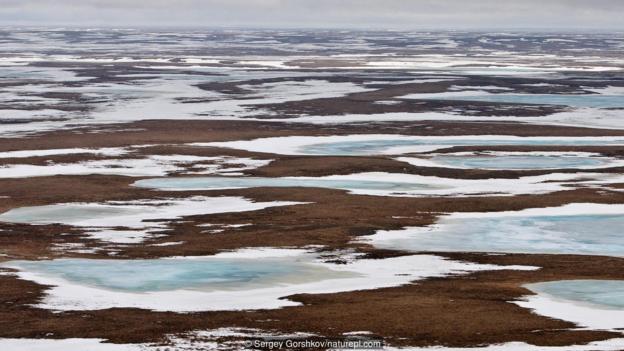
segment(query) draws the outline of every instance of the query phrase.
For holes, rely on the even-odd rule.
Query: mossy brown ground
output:
[[[436,253],[450,259],[493,264],[538,266],[536,271],[490,271],[426,280],[399,287],[332,294],[304,294],[287,297],[303,305],[273,310],[209,312],[184,314],[120,308],[103,310],[56,313],[30,306],[44,296],[46,287],[7,275],[0,275],[0,337],[34,337],[45,338],[96,337],[118,342],[161,342],[165,334],[223,327],[244,327],[287,332],[309,332],[327,336],[338,336],[346,332],[365,330],[380,336],[393,345],[441,345],[466,346],[513,341],[523,341],[539,345],[570,345],[616,337],[616,333],[575,329],[573,324],[537,315],[510,302],[531,293],[521,285],[532,282],[565,279],[624,279],[624,259],[594,256],[509,254],[496,256],[472,253]],[[118,176],[84,175],[80,176],[57,176],[0,180],[0,212],[19,207],[59,203],[182,197],[193,195],[242,196],[255,201],[300,201],[304,204],[246,212],[190,216],[181,221],[173,220],[163,232],[167,236],[150,239],[141,244],[117,246],[119,258],[151,258],[178,255],[204,255],[245,247],[305,247],[321,244],[326,254],[341,249],[359,251],[374,259],[410,253],[380,250],[355,240],[376,231],[433,224],[440,213],[460,211],[499,211],[555,206],[575,202],[624,203],[624,192],[581,187],[542,195],[408,198],[353,195],[345,191],[314,188],[262,188],[210,191],[156,191],[130,186],[137,178]],[[21,139],[0,139],[0,151],[48,148],[129,146],[143,144],[162,144],[132,152],[132,158],[152,154],[225,155],[276,160],[270,165],[246,172],[251,175],[270,176],[313,176],[375,171],[408,173],[460,178],[518,177],[545,173],[541,171],[474,171],[416,167],[385,157],[311,157],[285,156],[212,148],[192,148],[181,143],[217,141],[273,136],[366,133],[394,133],[421,135],[461,135],[478,133],[517,135],[624,135],[617,131],[562,127],[543,128],[511,123],[474,123],[422,122],[411,124],[392,123],[367,126],[324,127],[253,122],[145,121],[136,123],[79,130],[60,131]],[[0,246],[3,260],[60,257],[110,258],[104,250],[91,253],[73,253],[55,249],[57,244],[80,243],[90,248],[100,248],[102,243],[90,239],[78,228],[60,225],[35,225],[1,223],[0,228]],[[23,163],[44,165],[48,162],[76,162],[93,159],[94,155],[80,155],[2,160],[4,164]],[[222,233],[202,235],[198,223],[234,224],[249,223],[253,225],[238,228],[224,227]],[[617,157],[622,155],[622,147],[555,148],[560,151],[589,151]],[[164,242],[181,242],[171,246],[152,246]],[[516,146],[488,149],[519,150]],[[607,169],[602,172],[621,173],[621,169]]]

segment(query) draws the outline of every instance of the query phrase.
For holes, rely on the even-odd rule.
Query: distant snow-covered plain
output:
[[[0,89],[0,119],[18,122],[1,125],[0,135],[9,136],[93,124],[127,122],[145,119],[251,119],[271,117],[272,112],[248,106],[340,97],[376,90],[367,84],[428,84],[477,76],[525,78],[535,83],[525,83],[524,87],[557,86],[567,74],[581,75],[586,91],[601,96],[621,96],[623,87],[601,83],[596,87],[597,74],[623,71],[624,61],[617,53],[622,47],[621,38],[610,38],[599,35],[567,35],[570,39],[546,41],[547,34],[529,39],[509,33],[484,33],[486,40],[474,33],[422,33],[396,32],[394,38],[374,32],[366,33],[345,32],[342,38],[327,37],[325,42],[314,40],[303,32],[257,32],[252,35],[242,32],[208,38],[200,33],[149,32],[96,30],[86,34],[76,30],[67,41],[55,30],[27,30],[18,32],[5,32],[0,47],[0,73],[12,83]],[[506,119],[533,123],[589,125],[606,128],[624,128],[617,112],[600,108],[582,107],[544,119],[518,118]],[[290,123],[349,123],[358,121],[421,120],[431,115],[418,113],[404,114],[383,114],[318,117],[302,115],[286,120],[275,114],[275,120]],[[410,95],[406,97],[432,97],[511,94],[511,88],[493,85],[468,86],[456,83],[446,93]],[[200,83],[238,83],[238,93],[198,88]],[[447,115],[447,119],[469,120],[474,118],[457,113]],[[254,41],[255,36],[269,36],[270,42]],[[535,53],[533,48],[552,48],[548,53]],[[110,72],[100,72],[93,68],[110,66]],[[578,49],[602,45],[600,51]],[[112,46],[109,35],[121,41]],[[264,52],[267,44],[273,52]]]

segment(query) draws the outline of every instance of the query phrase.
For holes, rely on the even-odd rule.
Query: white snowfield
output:
[[[624,310],[604,308],[593,304],[584,304],[564,299],[553,297],[547,294],[538,292],[537,295],[526,296],[520,300],[512,302],[521,307],[531,309],[534,313],[556,319],[559,319],[575,323],[582,328],[592,330],[600,329],[604,330],[621,331],[624,326]],[[620,345],[624,349],[624,342]]]
[[[134,177],[151,176],[165,176],[171,173],[182,172],[186,174],[206,174],[239,175],[241,171],[260,167],[268,164],[273,160],[263,160],[225,156],[211,157],[184,155],[150,155],[142,158],[131,158],[92,160],[73,163],[63,163],[42,165],[20,164],[9,164],[0,166],[0,178],[19,178],[64,175],[88,175],[92,174],[130,176]],[[76,153],[83,153],[78,150],[67,153],[61,150],[49,150],[15,153],[13,155],[56,155]],[[197,168],[192,171],[187,171],[187,168]]]
[[[57,310],[93,310],[117,307],[130,307],[161,311],[187,312],[213,310],[246,310],[276,308],[299,305],[299,303],[281,298],[298,293],[330,293],[398,286],[429,277],[437,277],[486,270],[535,270],[539,267],[485,265],[455,261],[432,255],[411,255],[380,260],[372,259],[361,259],[352,261],[346,264],[337,264],[321,262],[312,255],[298,250],[247,249],[239,252],[226,253],[208,257],[201,257],[201,259],[212,259],[224,257],[255,260],[260,257],[265,258],[277,257],[297,260],[341,275],[334,278],[320,278],[315,281],[295,281],[277,286],[262,286],[204,291],[197,289],[181,289],[161,291],[151,291],[138,293],[106,289],[77,283],[40,273],[21,270],[19,264],[6,263],[2,266],[18,269],[17,276],[23,279],[50,286],[44,298],[36,307]]]
[[[32,150],[9,151],[5,152],[0,152],[0,159],[5,158],[18,158],[39,157],[57,155],[86,154],[93,154],[101,156],[120,156],[129,152],[126,148],[97,148],[93,149],[89,148],[73,148],[69,149],[54,149]]]
[[[529,344],[522,342],[513,342],[476,347],[465,348],[433,347],[408,347],[404,348],[386,347],[383,350],[392,351],[621,351],[624,347],[624,338],[615,338],[602,341],[597,341],[582,345],[558,346],[538,346]]]
[[[164,350],[162,346],[150,344],[116,344],[108,343],[101,339],[74,338],[70,339],[32,339],[0,338],[0,348],[4,351],[146,351],[159,351]],[[183,335],[171,335],[166,338],[174,346],[166,346],[166,350],[177,351],[194,351],[221,350],[224,346],[235,347],[244,351],[244,342],[238,341],[217,342],[217,338],[234,337],[250,338],[268,336],[288,336],[284,335],[264,332],[260,330],[249,330],[241,331],[223,328],[217,330],[197,331]],[[389,346],[384,347],[383,350],[390,351],[621,351],[624,347],[624,338],[614,338],[581,345],[559,346],[538,346],[520,342],[513,342],[476,347],[464,348],[434,347],[410,347],[400,348]],[[295,336],[302,336],[302,334],[296,334]]]
[[[146,345],[138,344],[116,344],[108,343],[101,339],[74,338],[66,339],[40,339],[18,338],[0,338],[0,348],[4,351],[136,351],[147,350]]]

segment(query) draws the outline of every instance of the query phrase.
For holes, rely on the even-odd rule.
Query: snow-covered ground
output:
[[[517,301],[513,301],[516,305],[532,310],[534,313],[552,318],[559,319],[575,323],[581,328],[595,330],[595,329],[610,330],[618,332],[624,328],[624,310],[620,308],[603,306],[595,304],[584,303],[550,295],[536,290],[536,295],[527,296]],[[624,348],[624,341],[620,346]],[[527,288],[531,289],[530,284]]]
[[[382,31],[328,33],[293,30],[270,31],[234,30],[208,35],[203,32],[168,32],[132,30],[21,29],[0,32],[0,73],[4,83],[0,92],[0,136],[9,137],[81,126],[152,119],[241,120],[293,123],[334,124],[398,121],[486,121],[624,129],[624,119],[619,100],[624,88],[613,85],[624,66],[621,54],[624,38],[618,34],[555,34]],[[38,307],[63,310],[127,307],[180,311],[273,308],[297,304],[281,297],[297,293],[326,293],[395,286],[426,278],[491,269],[538,269],[533,267],[483,265],[454,261],[431,255],[414,255],[375,260],[350,260],[345,265],[322,262],[313,253],[292,249],[243,249],[210,257],[167,258],[182,260],[247,259],[251,265],[262,260],[298,261],[323,273],[308,279],[234,289],[186,289],[140,292],[117,291],[24,269],[17,273],[20,277],[51,286]],[[456,82],[444,93],[383,96],[375,106],[403,104],[400,99],[445,99],[512,94],[513,89],[495,86],[494,79],[527,78],[526,87],[561,88],[568,78],[585,82],[579,89],[617,99],[613,109],[577,106],[570,100],[567,110],[542,117],[475,117],[459,110],[444,112],[358,114],[329,116],[301,115],[286,119],[258,105],[341,97],[374,90],[374,84],[427,84],[469,79],[484,75],[486,83],[471,85]],[[94,239],[117,244],[137,244],[167,228],[167,222],[191,215],[245,211],[298,204],[293,202],[255,202],[239,197],[192,197],[184,199],[151,199],[123,202],[64,204],[16,209],[0,215],[0,220],[33,223],[61,223],[82,228]],[[14,159],[0,167],[0,178],[100,174],[155,177],[175,174],[232,175],[268,164],[270,160],[223,156],[153,155],[134,157],[128,148],[76,149],[0,151],[0,159]],[[397,155],[486,142],[492,145],[624,145],[624,137],[580,138],[525,138],[506,136],[423,137],[395,135],[263,138],[254,140],[195,144],[290,155],[320,154]],[[378,172],[321,177],[287,177],[280,180],[355,182],[380,181],[431,185],[431,189],[403,191],[350,187],[352,193],[386,196],[473,196],[538,194],[584,186],[597,188],[624,181],[621,174],[582,173],[556,174],[515,179],[464,180]],[[609,226],[589,224],[591,231],[608,231],[618,234],[607,238],[604,249],[619,248],[621,205],[573,204],[559,207],[508,212],[456,213],[441,217],[461,224],[532,217],[609,216]],[[587,328],[622,328],[622,310],[605,311],[539,294],[512,302],[546,316],[567,319]],[[114,345],[99,339],[0,339],[0,350],[105,351],[157,350],[158,344]],[[276,335],[258,330],[221,329],[167,336],[177,350],[216,349],[218,337]],[[409,348],[405,350],[472,350],[495,351],[522,350],[583,351],[624,349],[624,339],[612,339],[584,345],[545,347],[516,342],[465,349],[436,347]],[[530,233],[495,222],[494,231],[513,233],[512,239],[528,238],[533,249],[548,241],[534,235],[546,233],[557,249],[577,252],[589,243],[585,232],[573,246],[561,239],[551,222]],[[95,156],[89,161],[34,165],[21,162],[20,158],[84,154]],[[380,232],[367,238],[374,246],[389,238],[442,227],[444,223],[430,227]],[[241,83],[235,92],[200,89],[198,83]],[[397,159],[419,166],[438,167],[442,164],[412,156]],[[89,252],[79,244],[59,242],[52,249]],[[573,167],[582,169],[621,166],[622,160],[610,159],[605,165]],[[588,229],[575,222],[564,228],[566,233]],[[471,240],[453,238],[462,251]],[[219,228],[206,228],[205,234],[216,233]],[[573,153],[577,157],[593,157],[597,155]],[[154,245],[178,245],[182,242],[167,242]],[[550,153],[562,157],[572,154]]]
[[[134,77],[134,84],[111,82],[68,87],[55,84],[42,84],[37,86],[37,94],[52,93],[81,94],[97,103],[82,102],[87,106],[93,107],[87,111],[60,111],[65,101],[42,101],[48,106],[55,107],[57,103],[59,108],[37,109],[18,108],[15,103],[11,104],[14,108],[0,110],[0,119],[20,120],[25,123],[1,125],[0,136],[18,136],[38,131],[54,130],[71,126],[95,124],[122,123],[151,119],[182,119],[186,120],[243,118],[262,114],[267,115],[267,111],[251,109],[250,105],[279,103],[312,99],[341,97],[348,94],[373,90],[350,82],[332,82],[320,79],[312,79],[300,81],[284,81],[252,85],[240,85],[244,89],[249,90],[248,94],[238,97],[200,89],[197,84],[207,81],[198,80],[207,76],[193,76],[189,77],[184,75],[163,78],[144,80]],[[25,94],[30,93],[33,87],[6,87],[5,98],[7,102],[23,100]],[[240,71],[234,71],[234,75],[242,74],[247,79],[253,78],[253,72],[246,76]],[[275,74],[267,73],[259,78],[270,78]],[[223,79],[218,76],[212,81],[218,81]],[[215,73],[222,73],[218,69]]]
[[[0,338],[0,348],[5,351],[94,351],[135,351],[148,350],[144,345],[138,344],[118,344],[106,343],[105,340],[99,339],[74,338],[66,339],[41,339],[19,338]]]
[[[5,158],[17,158],[40,157],[58,155],[87,154],[92,154],[100,156],[120,156],[125,154],[129,151],[124,148],[97,148],[93,149],[87,148],[72,148],[70,149],[53,149],[31,150],[10,151],[4,152],[0,152],[0,159]]]
[[[403,348],[387,347],[383,350],[394,351],[480,351],[618,351],[624,349],[624,338],[615,338],[602,341],[593,342],[582,345],[556,346],[538,346],[529,344],[522,342],[514,342],[476,347],[465,348],[449,347],[407,347]]]
[[[51,163],[44,165],[18,164],[8,164],[0,166],[0,178],[18,178],[63,175],[85,175],[94,174],[130,176],[134,177],[151,176],[165,176],[172,173],[179,173],[201,175],[213,174],[228,175],[240,175],[242,171],[257,168],[268,164],[273,160],[264,160],[226,156],[208,157],[185,155],[149,155],[144,157],[134,158],[119,158],[113,159],[91,160],[72,163]],[[19,157],[16,155],[55,155],[77,153],[83,153],[81,149],[71,150],[50,150],[15,152],[6,152],[7,157]],[[104,154],[103,151],[94,150],[92,153]],[[120,149],[118,155],[123,154],[123,149]],[[112,151],[107,154],[115,157],[112,153],[117,151]],[[189,172],[187,168],[195,169]]]
[[[252,350],[246,346],[245,338],[257,338],[270,337],[274,338],[301,337],[309,335],[300,333],[290,334],[271,333],[260,330],[248,329],[221,328],[214,330],[202,330],[181,334],[167,336],[168,346],[153,344],[116,344],[106,343],[100,339],[7,339],[0,339],[0,348],[7,351],[98,351],[159,351],[165,349],[175,351],[188,351],[229,350],[234,348],[240,350]],[[620,351],[624,346],[624,338],[614,338],[580,345],[558,346],[538,346],[520,342],[513,342],[466,348],[456,347],[399,347],[385,346],[382,350],[391,351]],[[231,339],[237,337],[243,340]]]

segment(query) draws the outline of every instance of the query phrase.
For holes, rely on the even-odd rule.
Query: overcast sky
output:
[[[624,30],[624,0],[0,0],[0,25],[28,25],[121,26],[125,27],[144,26],[266,27],[285,27],[407,29],[431,28],[452,29],[481,28],[518,28],[613,29]]]

